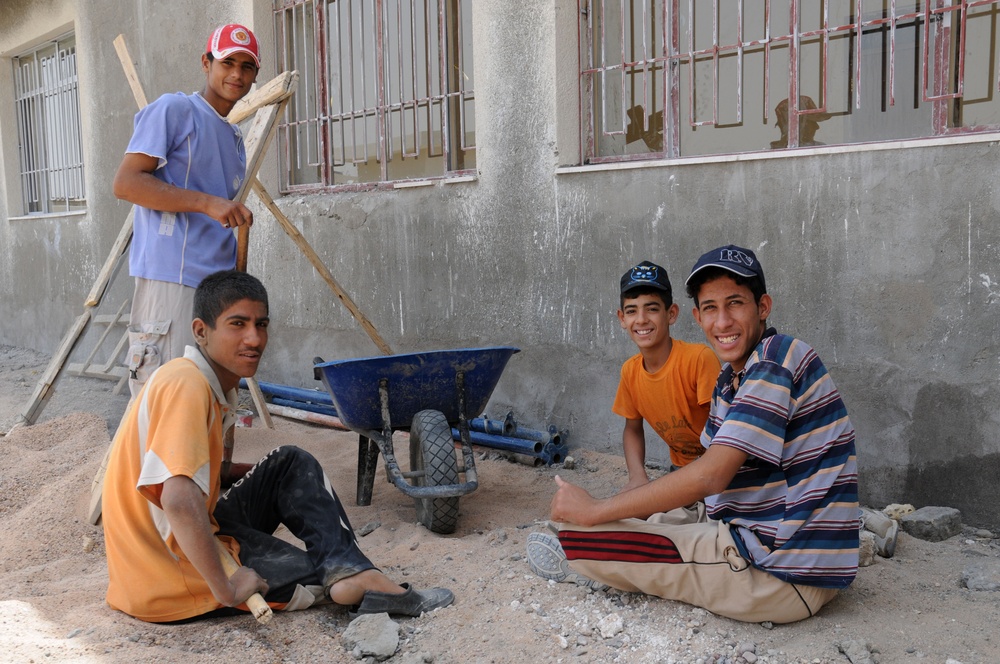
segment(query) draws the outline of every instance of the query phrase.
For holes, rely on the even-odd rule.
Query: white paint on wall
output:
[[[663,219],[665,213],[666,207],[664,203],[660,203],[657,207],[653,216],[651,223],[651,227],[654,232],[657,228],[659,221]]]
[[[972,227],[972,217],[971,202],[968,203],[967,220],[967,304],[971,306],[972,280],[972,262],[971,249]],[[988,303],[991,301],[988,297]]]
[[[992,280],[990,276],[982,272],[979,276],[982,286],[987,289],[988,293],[987,298],[987,304],[992,304],[994,300],[1000,298],[1000,284],[999,284]]]

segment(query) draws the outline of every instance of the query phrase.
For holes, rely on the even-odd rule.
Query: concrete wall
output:
[[[487,411],[498,416],[512,408],[521,423],[569,428],[571,445],[608,451],[620,449],[621,420],[609,412],[621,363],[634,349],[616,321],[618,276],[630,265],[647,258],[666,266],[678,289],[696,257],[710,247],[731,242],[752,247],[762,259],[776,306],[771,323],[815,346],[842,391],[857,429],[863,501],[951,505],[961,509],[968,523],[998,527],[996,478],[1000,469],[1000,395],[995,388],[1000,355],[996,317],[1000,299],[1000,195],[995,184],[996,143],[939,141],[905,149],[838,151],[794,157],[660,165],[640,168],[559,168],[579,163],[576,79],[576,2],[522,0],[508,3],[478,2],[473,13],[479,178],[468,182],[386,191],[286,197],[278,201],[395,352],[495,344],[519,346]],[[210,25],[230,19],[251,22],[271,53],[268,1],[186,3],[190,12],[151,1],[86,3],[86,15],[74,15],[81,55],[91,209],[84,219],[0,220],[4,259],[0,324],[3,341],[51,352],[76,314],[128,210],[109,195],[110,181],[130,134],[133,103],[110,42],[124,32],[150,96],[175,89],[192,90],[202,85],[196,59]],[[311,387],[311,359],[377,355],[377,349],[266,212],[258,206],[250,252],[250,271],[261,276],[272,292],[272,336],[261,379]],[[7,56],[32,33],[17,22],[16,29],[0,28],[0,53]],[[32,15],[73,3],[8,2],[0,12]],[[703,340],[682,297],[682,316],[673,334],[687,340]],[[13,168],[6,125],[2,125],[3,168]],[[276,196],[272,162],[263,179]]]

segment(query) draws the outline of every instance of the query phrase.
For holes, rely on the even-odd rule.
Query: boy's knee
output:
[[[264,460],[269,460],[289,467],[302,468],[315,468],[322,471],[320,464],[312,454],[296,446],[281,446],[274,449],[266,456]]]

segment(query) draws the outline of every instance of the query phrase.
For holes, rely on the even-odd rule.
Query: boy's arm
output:
[[[649,482],[645,467],[645,441],[643,423],[641,418],[635,419],[627,418],[625,424],[623,432],[623,451],[629,478],[627,483],[621,491],[627,491],[643,485]]]
[[[241,203],[202,192],[185,189],[168,184],[153,175],[159,164],[158,158],[141,153],[126,153],[114,178],[113,191],[116,197],[152,210],[167,212],[198,212],[206,215],[228,228],[253,224],[253,213]]]
[[[222,465],[221,476],[221,481],[222,487],[227,488],[239,480],[254,467],[254,464],[235,462],[228,462],[224,461]]]
[[[232,462],[235,440],[235,427],[231,426],[225,433],[223,439],[223,457],[220,469],[220,480],[222,488],[229,488],[253,468],[253,464]]]
[[[224,571],[205,505],[205,496],[195,482],[186,476],[172,476],[163,483],[160,502],[175,538],[185,555],[209,586],[216,600],[224,606],[231,607],[244,603],[254,592],[267,593],[267,583],[253,570],[247,567],[241,567],[229,578]]]
[[[605,499],[595,499],[583,489],[556,477],[557,489],[550,506],[550,519],[557,522],[589,526],[627,518],[646,518],[652,514],[668,511],[688,505],[725,490],[747,458],[747,453],[733,447],[717,444],[711,446],[701,458],[632,491],[623,492]]]

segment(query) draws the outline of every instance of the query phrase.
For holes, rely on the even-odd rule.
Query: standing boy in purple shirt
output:
[[[256,37],[244,26],[232,24],[214,30],[200,59],[207,80],[201,92],[188,95],[181,93],[163,95],[136,115],[134,133],[114,180],[114,195],[135,204],[129,266],[136,283],[131,312],[129,356],[130,386],[133,396],[156,367],[184,353],[184,346],[192,342],[190,328],[194,290],[206,275],[236,266],[236,241],[232,229],[253,223],[252,211],[235,200],[246,174],[246,155],[240,129],[225,119],[236,103],[249,92],[261,65]]]

